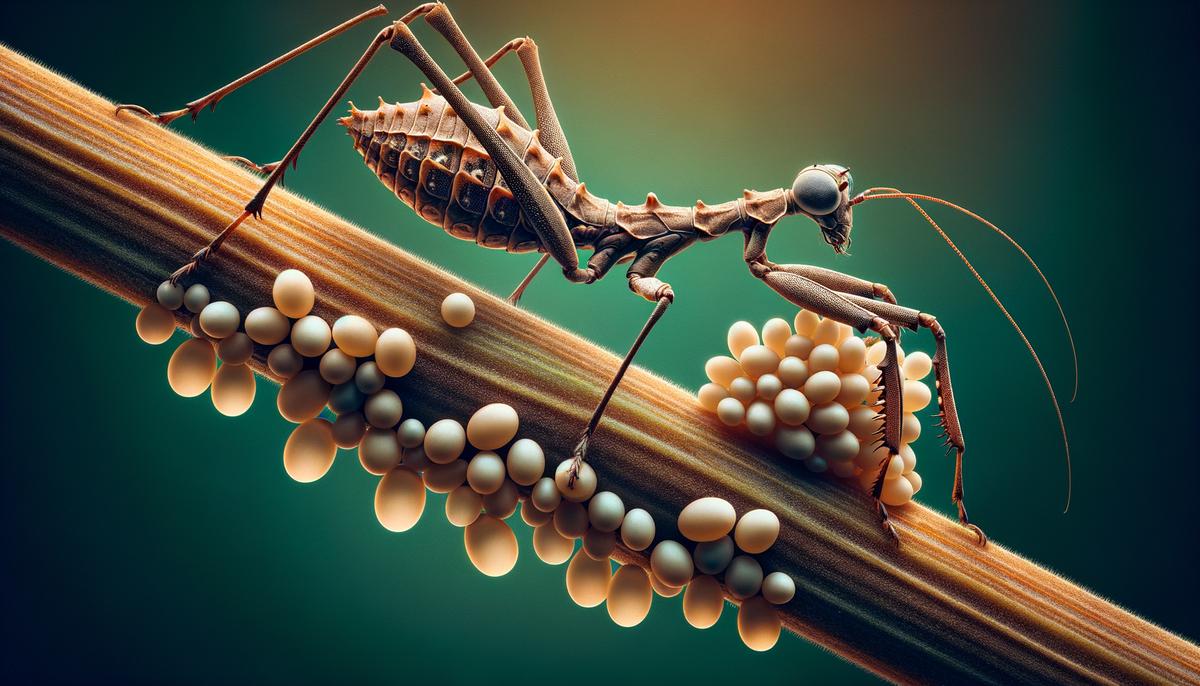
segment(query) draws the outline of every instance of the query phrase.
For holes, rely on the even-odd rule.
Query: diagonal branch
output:
[[[762,558],[766,568],[788,571],[798,582],[797,598],[782,608],[786,628],[894,681],[930,683],[1023,682],[1200,682],[1200,649],[996,545],[980,550],[957,524],[921,506],[902,507],[894,516],[905,542],[897,549],[880,530],[865,495],[850,486],[809,475],[726,428],[698,407],[689,393],[635,367],[614,399],[590,451],[604,487],[651,512],[662,527],[695,497],[719,494],[739,508],[768,507],[783,521],[781,540]],[[311,277],[319,294],[316,312],[330,321],[346,311],[363,314],[379,326],[403,326],[420,342],[418,364],[402,383],[418,418],[465,417],[482,404],[504,400],[521,411],[523,432],[541,443],[555,462],[565,458],[619,360],[613,355],[425,263],[287,192],[277,191],[263,221],[249,222],[204,277],[211,289],[243,310],[269,301],[273,276],[284,267],[299,267]],[[157,284],[225,224],[257,190],[258,180],[183,137],[131,116],[114,116],[112,104],[0,46],[0,235],[120,297],[141,305],[151,297]],[[441,322],[438,305],[447,292],[468,292],[479,306],[473,326],[453,331]]]

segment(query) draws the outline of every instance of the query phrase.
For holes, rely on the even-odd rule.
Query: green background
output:
[[[1196,173],[1194,10],[1146,3],[1119,10],[1094,5],[758,3],[487,3],[453,2],[457,20],[485,55],[513,36],[533,35],[582,177],[600,195],[637,203],[648,190],[678,205],[789,184],[798,167],[824,161],[850,165],[858,182],[937,194],[978,210],[1018,237],[1056,284],[1075,329],[1081,372],[1079,400],[1064,408],[1075,454],[1075,502],[1064,516],[1065,473],[1057,429],[1045,390],[1020,342],[957,260],[903,203],[879,201],[858,208],[853,256],[835,258],[807,219],[787,219],[774,234],[772,259],[834,267],[887,283],[905,302],[937,314],[951,335],[959,405],[969,442],[967,485],[972,515],[997,541],[1192,639],[1199,638],[1195,491]],[[286,478],[279,457],[289,426],[275,414],[266,383],[254,408],[239,420],[223,419],[206,401],[171,395],[163,375],[170,345],[150,349],[135,338],[132,308],[3,243],[0,292],[6,293],[3,343],[3,673],[24,681],[308,681],[597,682],[653,676],[683,682],[871,682],[874,677],[793,636],[762,656],[739,644],[732,610],[711,631],[694,631],[682,619],[679,599],[657,599],[649,619],[632,631],[615,628],[602,609],[577,609],[566,596],[562,571],[536,561],[524,530],[518,571],[499,580],[475,572],[434,496],[422,524],[406,535],[387,534],[373,519],[373,480],[344,452],[326,479],[304,487]],[[211,2],[3,4],[0,39],[115,100],[173,109],[364,8],[366,4]],[[725,328],[739,317],[757,323],[795,311],[747,273],[735,238],[685,252],[661,272],[680,296],[638,362],[689,388],[702,384],[704,359],[723,350]],[[427,226],[371,178],[340,129],[330,125],[311,142],[288,186],[404,247],[496,292],[507,293],[534,259],[479,250]],[[364,46],[373,29],[360,28],[226,99],[215,113],[174,127],[216,149],[264,162],[278,159]],[[1038,345],[1061,396],[1070,397],[1070,357],[1056,312],[1034,274],[1006,244],[967,220],[938,212]],[[549,270],[528,291],[524,306],[614,349],[624,349],[649,310],[617,276],[591,287],[569,286]],[[359,105],[417,98],[418,72],[397,55],[385,50],[350,93]],[[927,437],[916,443],[925,487],[918,499],[949,514],[952,467]],[[515,59],[497,69],[519,104],[528,102]],[[452,73],[460,66],[427,26],[418,29]],[[933,350],[924,334],[906,345]]]

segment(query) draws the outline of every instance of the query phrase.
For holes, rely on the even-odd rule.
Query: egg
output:
[[[932,368],[932,361],[928,354],[919,351],[906,356],[902,365],[902,371],[905,378],[914,381],[919,381],[929,374]]]
[[[827,343],[815,345],[807,361],[810,372],[814,373],[822,371],[836,371],[839,367],[839,363],[840,359],[838,349],[834,346]]]
[[[748,555],[740,555],[733,558],[725,572],[725,584],[732,596],[738,599],[748,598],[757,594],[761,586],[763,578],[763,573],[760,565],[754,558]]]
[[[303,369],[303,358],[288,344],[280,344],[273,348],[267,356],[267,363],[270,370],[277,376],[284,380],[292,378]]]
[[[394,532],[404,532],[414,527],[422,515],[426,500],[426,491],[421,478],[415,471],[404,467],[398,467],[386,473],[377,485],[374,504],[377,519],[384,528]]]
[[[714,383],[727,388],[734,378],[742,375],[743,371],[738,361],[732,358],[723,356],[718,356],[709,359],[705,365],[705,371],[708,378]]]
[[[574,551],[575,539],[562,536],[551,523],[535,528],[533,535],[533,546],[536,554],[544,563],[552,565],[559,565],[569,561]]]
[[[834,372],[826,370],[812,373],[806,381],[803,390],[804,394],[812,404],[816,405],[833,401],[841,391],[841,381],[839,376]]]
[[[366,398],[352,381],[333,386],[330,392],[327,407],[336,414],[355,413],[363,407]]]
[[[402,448],[401,453],[401,464],[419,473],[422,473],[433,465],[427,458],[421,445],[411,448],[405,446],[401,443]]]
[[[922,478],[916,470],[902,476],[909,481],[913,491],[914,495],[921,490],[923,482]]]
[[[882,426],[882,418],[874,409],[867,407],[860,407],[849,411],[847,429],[861,439],[873,436]]]
[[[653,542],[655,535],[655,524],[653,518],[645,509],[636,508],[626,512],[620,530],[621,538],[624,545],[634,551],[640,551],[646,549]]]
[[[382,332],[377,339],[375,350],[375,363],[381,372],[390,377],[403,377],[414,367],[416,355],[416,347],[411,335],[403,329],[395,328],[389,328]]]
[[[815,449],[815,438],[808,428],[802,426],[798,427],[781,427],[776,434],[776,446],[786,456],[793,459],[801,460],[806,459],[812,455]]]
[[[294,269],[288,269],[279,273],[274,282],[272,290],[273,300],[277,309],[285,315],[293,319],[299,319],[309,314],[315,302],[315,291],[311,280],[301,271]]]
[[[762,330],[762,342],[780,357],[784,357],[786,343],[788,339],[792,334],[791,326],[787,321],[781,318],[772,318],[765,323]]]
[[[505,464],[497,454],[487,451],[478,453],[468,462],[467,475],[468,484],[481,495],[485,495],[493,493],[500,489],[504,482],[506,474]]]
[[[463,527],[470,525],[480,516],[482,508],[482,497],[470,487],[464,485],[456,488],[448,494],[445,503],[445,510],[448,521],[454,526]]]
[[[909,412],[904,414],[902,425],[902,437],[901,439],[903,443],[910,443],[917,440],[920,436],[922,427],[920,421],[915,414]]]
[[[582,537],[582,548],[587,555],[597,560],[607,560],[615,550],[616,544],[616,532],[603,532],[593,528],[589,528]]]
[[[225,364],[219,368],[213,378],[211,395],[214,406],[222,415],[233,417],[245,413],[251,406],[255,396],[256,384],[253,372],[248,367],[241,365]]]
[[[506,457],[506,465],[509,478],[519,485],[524,486],[532,486],[541,478],[545,470],[545,458],[543,450],[537,442],[527,438],[517,439],[509,448]]]
[[[672,540],[662,540],[654,548],[650,557],[650,563],[653,575],[665,585],[675,587],[681,587],[691,579],[694,569],[691,555],[685,547],[676,541]]]
[[[781,623],[777,613],[771,605],[761,597],[755,597],[747,600],[742,603],[739,609],[737,620],[739,635],[745,645],[751,649],[760,652],[770,650],[778,641],[781,631]]]
[[[856,407],[866,400],[872,389],[871,383],[865,377],[858,373],[844,374],[840,379],[841,387],[834,401],[847,407]]]
[[[295,322],[292,326],[290,343],[295,350],[303,356],[313,358],[321,356],[329,347],[331,340],[331,331],[327,321],[315,315],[308,315]]]
[[[844,431],[849,425],[849,412],[844,406],[834,402],[828,402],[813,407],[806,422],[807,427],[815,433],[822,434],[834,434]]]
[[[466,478],[467,462],[462,460],[455,460],[445,464],[432,463],[424,469],[422,476],[427,489],[436,493],[448,493],[464,484]]]
[[[167,280],[160,283],[156,290],[156,298],[159,304],[168,310],[177,310],[183,305],[183,288],[178,284]]]
[[[860,371],[866,365],[866,354],[867,348],[864,340],[855,336],[851,336],[839,342],[837,349],[839,356],[839,370],[844,373],[851,373]]]
[[[724,593],[720,585],[713,577],[701,575],[692,579],[684,592],[682,605],[685,618],[690,625],[698,629],[706,629],[715,625],[719,619],[724,606]]]
[[[753,554],[763,553],[771,547],[777,539],[780,531],[780,523],[778,517],[771,511],[764,509],[755,509],[746,513],[739,519],[734,531],[734,541],[742,551]]]
[[[156,303],[150,303],[140,310],[135,322],[135,326],[138,336],[145,342],[152,345],[157,345],[165,342],[170,339],[176,328],[176,321],[173,313],[165,307]]]
[[[827,344],[832,345],[836,344],[842,336],[840,327],[838,322],[828,318],[824,318],[819,322],[811,335],[815,345]]]
[[[754,345],[745,349],[738,358],[742,368],[751,379],[756,379],[765,373],[772,373],[777,370],[781,357],[771,349],[763,345]]]
[[[543,512],[532,505],[527,498],[520,507],[521,519],[528,525],[534,528],[553,522],[553,512]]]
[[[328,401],[332,386],[322,378],[316,370],[304,370],[283,383],[277,396],[277,406],[280,413],[287,420],[296,423],[302,422],[315,417],[320,413]]]
[[[905,412],[918,412],[926,408],[929,404],[931,400],[931,392],[928,386],[919,381],[903,381],[903,397],[902,401]]]
[[[588,503],[589,522],[593,528],[601,532],[614,532],[619,528],[625,515],[625,507],[621,497],[609,491],[604,491],[595,494]]]
[[[519,419],[516,411],[509,405],[502,403],[492,403],[479,408],[469,420],[466,429],[468,441],[479,450],[497,450],[506,444],[514,438],[519,428]]]
[[[742,403],[734,398],[730,397],[722,400],[718,403],[716,413],[719,420],[727,426],[737,426],[745,419],[746,410]]]
[[[348,412],[339,415],[332,424],[332,430],[335,443],[339,448],[348,449],[357,448],[365,434],[366,428],[366,421],[359,412]]]
[[[715,541],[729,534],[736,522],[736,513],[732,505],[722,498],[709,496],[692,501],[682,509],[677,522],[679,532],[692,541],[701,542]]]
[[[716,412],[718,404],[721,400],[729,396],[725,388],[715,383],[710,382],[705,384],[698,390],[697,395],[698,401],[703,408],[711,412]]]
[[[874,343],[867,348],[865,359],[866,366],[878,366],[883,360],[886,354],[886,344],[881,340]]]
[[[235,306],[224,300],[211,303],[204,307],[199,316],[201,329],[211,337],[220,339],[228,336],[236,332],[240,323],[240,314]]]
[[[588,513],[582,504],[570,501],[562,501],[554,511],[553,523],[557,531],[565,537],[576,538],[583,536],[589,525]]]
[[[560,505],[562,498],[561,494],[554,479],[548,477],[544,477],[535,482],[531,489],[530,500],[533,504],[535,508],[543,512],[552,512]]]
[[[335,385],[345,383],[354,378],[357,363],[355,359],[337,348],[331,348],[321,356],[318,368],[321,375],[328,382]]]
[[[668,598],[674,597],[680,594],[683,590],[683,586],[672,586],[665,584],[652,573],[650,579],[653,592],[661,597]]]
[[[775,398],[773,405],[775,414],[781,422],[790,426],[800,426],[807,420],[811,411],[811,407],[807,398],[803,393],[792,388],[783,389]]]
[[[285,444],[283,458],[284,468],[288,475],[297,482],[308,483],[318,480],[328,472],[336,456],[337,447],[334,442],[331,424],[326,420],[318,418],[303,422],[293,430]]]
[[[558,464],[555,473],[555,481],[560,491],[565,499],[574,502],[581,502],[586,500],[594,494],[597,486],[597,476],[595,470],[586,462],[580,463],[577,475],[572,484],[571,475],[574,459],[567,459]]]
[[[779,377],[773,374],[765,374],[756,381],[756,391],[758,397],[771,402],[783,389],[783,385]]]
[[[812,336],[821,320],[819,316],[813,312],[808,310],[801,310],[795,315],[794,322],[794,326],[796,333],[808,337]]]
[[[375,475],[382,475],[387,473],[398,465],[401,458],[401,450],[395,433],[389,430],[372,426],[367,428],[358,448],[358,452],[361,464],[366,471]]]
[[[744,350],[750,346],[759,344],[759,337],[758,332],[753,325],[746,321],[739,321],[730,326],[727,336],[727,344],[730,352],[735,358],[739,357]]]
[[[772,404],[764,401],[755,401],[746,409],[746,424],[749,432],[757,436],[767,436],[774,430],[776,423],[775,413]]]
[[[571,560],[566,573],[566,585],[569,596],[578,606],[587,608],[595,607],[605,602],[608,595],[608,587],[612,577],[611,562],[607,557],[599,560],[594,559],[585,554],[577,553]]]
[[[390,429],[398,424],[403,414],[403,404],[398,394],[390,389],[384,389],[367,398],[363,408],[366,419],[373,427],[384,429]]]
[[[402,421],[397,429],[397,434],[398,440],[403,448],[412,449],[423,446],[425,431],[424,425],[418,420],[413,418]]]
[[[789,337],[784,346],[784,355],[794,357],[803,360],[807,359],[810,355],[814,345],[813,341],[808,336],[796,334]]]
[[[244,365],[250,360],[254,352],[254,342],[244,333],[236,332],[221,340],[217,345],[217,355],[225,365]]]
[[[795,581],[788,574],[776,571],[766,575],[762,583],[761,592],[763,599],[772,604],[777,605],[785,604],[791,601],[796,591]]]
[[[756,397],[757,393],[757,386],[755,381],[745,376],[739,376],[731,381],[729,385],[729,392],[730,396],[743,403],[748,403]]]
[[[277,345],[286,339],[291,330],[291,323],[285,315],[274,307],[265,306],[256,308],[247,314],[244,321],[244,328],[246,333],[254,342],[265,345]]]
[[[474,301],[468,295],[461,293],[452,293],[445,298],[441,305],[441,314],[444,321],[449,325],[456,328],[464,328],[473,322],[476,312]]]
[[[860,442],[851,431],[844,430],[835,434],[824,434],[816,438],[816,453],[830,462],[847,462],[852,460],[858,453],[860,449]]]
[[[735,546],[732,538],[727,535],[713,541],[698,543],[695,547],[692,554],[696,570],[702,574],[716,575],[724,571],[735,554]]]
[[[485,514],[480,516],[464,529],[464,543],[469,558],[474,566],[483,574],[493,577],[503,576],[513,569],[517,561],[519,552],[517,541],[510,527],[502,520]]]
[[[194,284],[187,288],[183,296],[183,304],[186,309],[193,313],[199,313],[210,303],[211,299],[210,293],[207,287],[202,284]]]
[[[354,357],[366,357],[374,354],[378,336],[376,329],[369,321],[359,315],[345,315],[335,320],[332,329],[332,336],[334,344],[347,355]]]
[[[911,501],[914,494],[914,487],[911,480],[901,477],[885,480],[880,499],[886,506],[901,506]]]
[[[367,395],[370,395],[382,389],[386,382],[386,377],[374,361],[367,361],[359,365],[354,375],[354,382],[361,392]]]
[[[443,419],[435,422],[426,430],[423,443],[425,452],[431,461],[438,464],[445,464],[455,461],[462,453],[466,444],[466,433],[461,424],[452,419]]]
[[[182,343],[174,352],[169,360],[167,372],[168,381],[173,391],[184,397],[195,397],[207,390],[216,372],[216,358],[214,346],[207,339],[193,338]]]
[[[644,569],[635,565],[624,565],[617,570],[610,580],[607,591],[606,605],[610,618],[620,626],[628,628],[641,623],[649,613],[653,597],[653,592],[649,577]]]

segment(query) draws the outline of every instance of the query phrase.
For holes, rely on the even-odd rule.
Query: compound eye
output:
[[[793,185],[792,191],[797,202],[804,211],[816,216],[827,215],[836,210],[841,200],[841,193],[838,182],[832,175],[825,171],[815,168],[809,168],[800,172]]]

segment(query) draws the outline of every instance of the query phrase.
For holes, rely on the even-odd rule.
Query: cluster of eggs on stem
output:
[[[879,340],[869,344],[848,326],[801,309],[791,324],[780,317],[768,320],[760,332],[748,322],[740,321],[731,326],[726,339],[731,356],[712,357],[704,367],[710,381],[698,390],[699,403],[729,427],[744,425],[751,435],[773,439],[775,446],[787,457],[802,461],[811,472],[830,472],[842,478],[856,478],[869,490],[888,455],[879,438],[883,420],[878,410],[881,397],[879,364],[883,359],[886,345]],[[886,505],[898,506],[909,502],[922,485],[911,443],[921,434],[921,423],[916,414],[929,405],[932,395],[924,381],[933,364],[926,352],[906,354],[898,348],[903,380],[902,440],[899,454],[890,457],[881,498]]]

